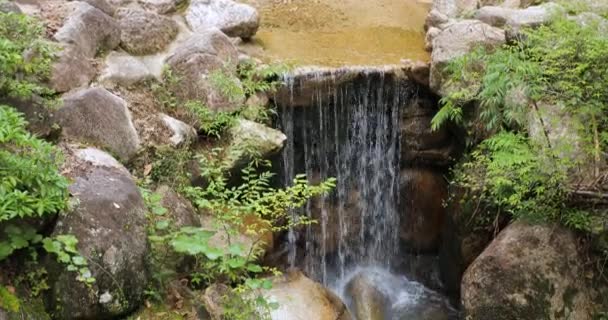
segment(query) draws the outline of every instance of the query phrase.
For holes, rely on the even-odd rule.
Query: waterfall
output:
[[[314,219],[319,223],[301,229],[290,230],[288,235],[289,249],[289,264],[304,269],[306,273],[324,284],[345,277],[350,269],[363,266],[378,266],[389,269],[397,253],[399,217],[398,209],[400,141],[399,128],[400,110],[411,98],[413,90],[409,84],[392,69],[381,69],[349,68],[332,70],[323,69],[296,73],[285,77],[284,98],[278,100],[279,125],[288,138],[286,145],[283,151],[281,164],[284,183],[289,184],[297,173],[306,173],[309,180],[314,183],[335,176],[338,185],[332,193],[322,198],[309,201],[304,209],[292,211],[294,218],[302,214]]]

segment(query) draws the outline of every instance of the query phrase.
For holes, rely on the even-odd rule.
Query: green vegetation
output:
[[[51,69],[50,65],[57,47],[44,39],[44,29],[38,21],[21,14],[0,12],[0,97],[23,98],[29,98],[34,95],[42,97],[51,100],[54,92],[40,83],[48,79]]]
[[[469,84],[441,99],[442,107],[432,122],[434,130],[450,121],[468,128],[470,152],[455,169],[453,183],[473,191],[479,201],[486,202],[500,213],[535,221],[556,221],[574,229],[589,232],[601,231],[604,220],[585,211],[573,208],[567,202],[571,192],[576,191],[569,176],[572,168],[589,163],[579,163],[565,155],[572,146],[554,145],[549,136],[548,127],[560,124],[544,123],[541,108],[547,105],[560,105],[575,122],[587,124],[578,128],[583,156],[593,160],[595,176],[605,164],[602,158],[608,144],[608,74],[605,67],[608,62],[608,39],[592,22],[585,27],[566,19],[557,19],[551,24],[523,32],[520,42],[505,46],[492,52],[480,48],[452,62],[447,68],[451,84]],[[540,122],[542,138],[531,139],[529,131],[531,115]],[[487,222],[494,219],[478,216],[477,219]]]

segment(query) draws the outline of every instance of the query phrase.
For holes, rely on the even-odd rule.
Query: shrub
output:
[[[49,99],[53,96],[52,90],[40,84],[48,78],[51,70],[51,62],[57,47],[44,39],[44,29],[39,22],[22,14],[0,12],[0,97],[28,98],[34,95]]]

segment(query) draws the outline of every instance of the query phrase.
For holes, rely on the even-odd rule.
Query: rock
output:
[[[436,101],[432,96],[424,97],[421,93],[418,98],[411,100],[403,113],[400,121],[401,153],[401,160],[402,166],[410,166],[414,164],[419,164],[435,166],[448,166],[458,155],[460,150],[456,135],[450,132],[449,126],[445,125],[436,130],[432,130],[431,121],[436,112]]]
[[[78,252],[90,261],[89,266],[95,281],[90,288],[76,279],[74,272],[67,271],[64,265],[56,262],[55,257],[47,257],[45,264],[49,273],[49,288],[46,298],[47,305],[57,319],[105,319],[119,317],[136,309],[143,301],[143,294],[148,285],[145,260],[148,251],[146,227],[146,206],[133,179],[126,169],[117,167],[117,161],[110,160],[110,155],[101,155],[99,151],[76,151],[67,163],[64,171],[73,182],[69,189],[78,204],[68,214],[60,216],[52,235],[71,234],[78,238]]]
[[[477,9],[477,0],[433,0],[433,3],[431,13],[433,10],[450,18],[456,18],[464,16],[472,12]]]
[[[154,75],[142,61],[137,58],[127,54],[115,51],[114,51],[108,55],[105,62],[105,67],[100,76],[99,81],[103,83],[108,83],[126,87],[140,83],[149,80],[154,79]]]
[[[165,217],[170,217],[172,221],[173,226],[178,229],[187,226],[191,226],[200,227],[200,222],[199,215],[196,210],[188,200],[184,198],[169,187],[169,186],[164,185],[158,187],[155,192],[161,196],[160,204],[167,210]]]
[[[282,132],[252,121],[241,119],[228,131],[232,138],[230,144],[226,149],[227,156],[225,160],[226,167],[231,168],[238,168],[246,165],[251,159],[251,155],[247,153],[252,149],[262,158],[267,158],[281,151],[287,138]]]
[[[347,291],[353,302],[353,306],[354,314],[356,319],[377,320],[384,320],[388,316],[385,314],[386,308],[387,300],[383,293],[377,288],[376,288],[374,283],[362,273],[354,277],[347,285]]]
[[[84,56],[90,58],[94,57],[100,52],[106,52],[115,48],[119,45],[121,32],[119,26],[115,20],[100,10],[86,3],[82,2],[78,6],[76,10],[69,17],[67,21],[57,32],[54,36],[55,40],[62,43],[71,44],[77,47]]]
[[[12,2],[0,2],[0,13],[22,13],[22,12],[18,5]]]
[[[401,60],[401,63],[404,67],[405,72],[409,79],[417,83],[422,86],[427,87],[429,86],[429,78],[430,66],[428,63],[421,61],[413,61],[409,59]]]
[[[514,30],[518,30],[524,27],[534,27],[548,23],[551,19],[555,17],[556,12],[563,12],[562,7],[554,3],[548,3],[538,6],[534,6],[523,9],[515,9],[493,6],[483,7],[476,12],[474,18],[495,27],[506,27]]]
[[[433,41],[433,49],[431,57],[430,87],[433,91],[441,96],[447,95],[459,87],[480,84],[469,84],[459,83],[446,86],[447,76],[444,69],[454,59],[472,51],[477,46],[483,46],[490,50],[504,44],[506,40],[504,31],[476,20],[463,20],[450,25],[435,37]]]
[[[259,17],[256,9],[251,6],[229,0],[192,0],[191,4],[186,13],[186,20],[192,29],[196,32],[201,32],[213,27],[218,28],[227,35],[231,37],[240,37],[246,39],[253,37],[257,31],[259,26]]]
[[[434,9],[429,12],[429,13],[426,18],[425,23],[425,28],[428,32],[428,29],[435,27],[435,28],[448,22],[449,22],[449,17],[445,14],[435,9]]]
[[[441,33],[441,29],[433,27],[430,27],[425,36],[425,50],[430,52],[433,48],[433,40]]]
[[[547,146],[550,145],[560,158],[565,159],[574,165],[570,172],[569,177],[573,185],[586,185],[591,183],[595,180],[594,167],[594,161],[588,152],[592,147],[589,142],[586,142],[581,134],[584,129],[585,124],[580,120],[567,111],[565,106],[542,101],[537,104],[538,108],[538,112],[528,112],[528,126],[527,130],[531,140],[541,145]]]
[[[439,252],[439,260],[440,276],[444,290],[450,297],[460,298],[461,279],[466,269],[483,251],[492,240],[494,236],[506,222],[498,215],[496,229],[480,228],[474,217],[490,216],[496,217],[498,211],[475,198],[478,194],[467,189],[454,185],[450,185],[446,211],[447,215],[442,230],[442,237]],[[465,172],[469,174],[477,174],[474,172]]]
[[[447,188],[447,182],[440,173],[434,171],[429,169],[417,168],[407,169],[401,171],[401,199],[400,203],[401,207],[401,217],[399,237],[405,243],[405,247],[413,251],[432,251],[438,248],[446,212],[444,204],[448,197]]]
[[[64,98],[64,104],[56,113],[57,120],[63,129],[62,135],[69,140],[92,143],[105,148],[119,156],[121,160],[127,161],[137,153],[140,144],[138,135],[131,121],[131,116],[125,101],[104,89],[98,88],[91,88],[73,94]]]
[[[111,4],[105,0],[77,0],[80,1],[85,2],[94,7],[102,11],[108,15],[113,16],[115,12],[116,8]],[[71,1],[75,1],[73,0],[68,0]]]
[[[214,72],[221,72],[229,76],[233,76],[236,82],[236,65],[238,61],[238,52],[227,36],[217,29],[210,29],[193,35],[182,42],[166,60],[177,82],[172,88],[177,97],[183,100],[200,100],[213,110],[219,110],[232,111],[244,101],[244,97],[226,97],[219,89],[214,87],[208,76]]]
[[[165,114],[161,114],[160,116],[162,123],[172,132],[172,136],[169,139],[171,145],[177,147],[188,143],[195,140],[197,133],[195,129],[187,124],[181,121],[171,117]]]
[[[69,91],[73,89],[88,86],[91,81],[95,77],[96,71],[91,57],[87,57],[76,45],[72,45],[66,44],[58,54],[56,61],[52,63],[52,68],[49,83],[52,89],[60,93]]]
[[[481,319],[512,320],[541,319],[591,319],[593,313],[589,288],[584,278],[584,261],[577,248],[577,239],[571,231],[552,225],[532,225],[522,222],[515,222],[502,231],[498,236],[471,265],[466,272],[462,281],[462,303],[466,318],[472,320]]]
[[[606,19],[596,13],[592,12],[584,12],[569,18],[575,21],[580,25],[586,27],[595,27],[602,33],[608,33],[608,19]]]
[[[131,54],[138,55],[142,55],[153,54],[162,51],[176,36],[178,32],[178,24],[173,20],[161,15],[139,9],[123,8],[116,11],[116,17],[121,29],[121,47]]]
[[[538,4],[538,3],[543,1],[544,0],[539,1],[535,0],[479,0],[479,7],[490,6],[499,6],[505,8],[525,8],[533,4]]]
[[[278,302],[279,308],[272,311],[271,316],[272,320],[295,320],[304,319],[327,320],[349,320],[353,318],[344,304],[338,297],[322,285],[311,280],[299,271],[290,270],[282,276],[277,277],[273,279],[273,287],[264,294],[269,301]]]
[[[139,2],[143,8],[153,11],[159,14],[167,14],[175,12],[181,7],[186,5],[188,2],[188,0],[139,0]]]

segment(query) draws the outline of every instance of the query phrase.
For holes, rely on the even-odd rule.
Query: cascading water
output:
[[[336,190],[325,197],[309,201],[305,209],[292,212],[295,219],[302,214],[319,222],[298,230],[290,230],[287,239],[289,245],[288,264],[301,268],[311,277],[331,287],[348,302],[350,298],[345,296],[348,280],[363,272],[376,282],[381,278],[386,284],[377,288],[392,297],[390,310],[403,303],[403,296],[413,302],[412,289],[416,297],[429,296],[429,291],[419,291],[421,285],[390,273],[399,251],[399,183],[401,140],[399,126],[400,112],[415,95],[415,87],[394,68],[349,68],[345,69],[324,69],[297,72],[285,78],[285,93],[278,103],[280,126],[288,138],[282,157],[283,182],[288,185],[298,173],[305,173],[312,183],[332,177],[337,179]],[[389,315],[384,319],[401,319]],[[410,282],[409,291],[403,291],[407,286]],[[392,286],[399,283],[399,289]]]
[[[409,90],[395,78],[379,72],[362,77],[362,81],[354,81],[339,85],[325,74],[318,72],[303,78],[286,78],[292,94],[298,95],[299,81],[310,81],[324,84],[313,89],[310,106],[283,105],[280,113],[282,129],[289,138],[283,154],[283,168],[286,181],[292,181],[295,172],[305,172],[312,182],[334,177],[338,180],[335,192],[324,198],[309,202],[304,214],[318,220],[318,225],[308,227],[304,234],[306,254],[304,267],[307,273],[327,284],[333,273],[342,278],[349,266],[375,264],[388,267],[396,252],[397,244],[398,211],[397,213],[399,158],[399,109]],[[296,231],[292,230],[290,236],[290,264],[295,265],[297,256]]]

